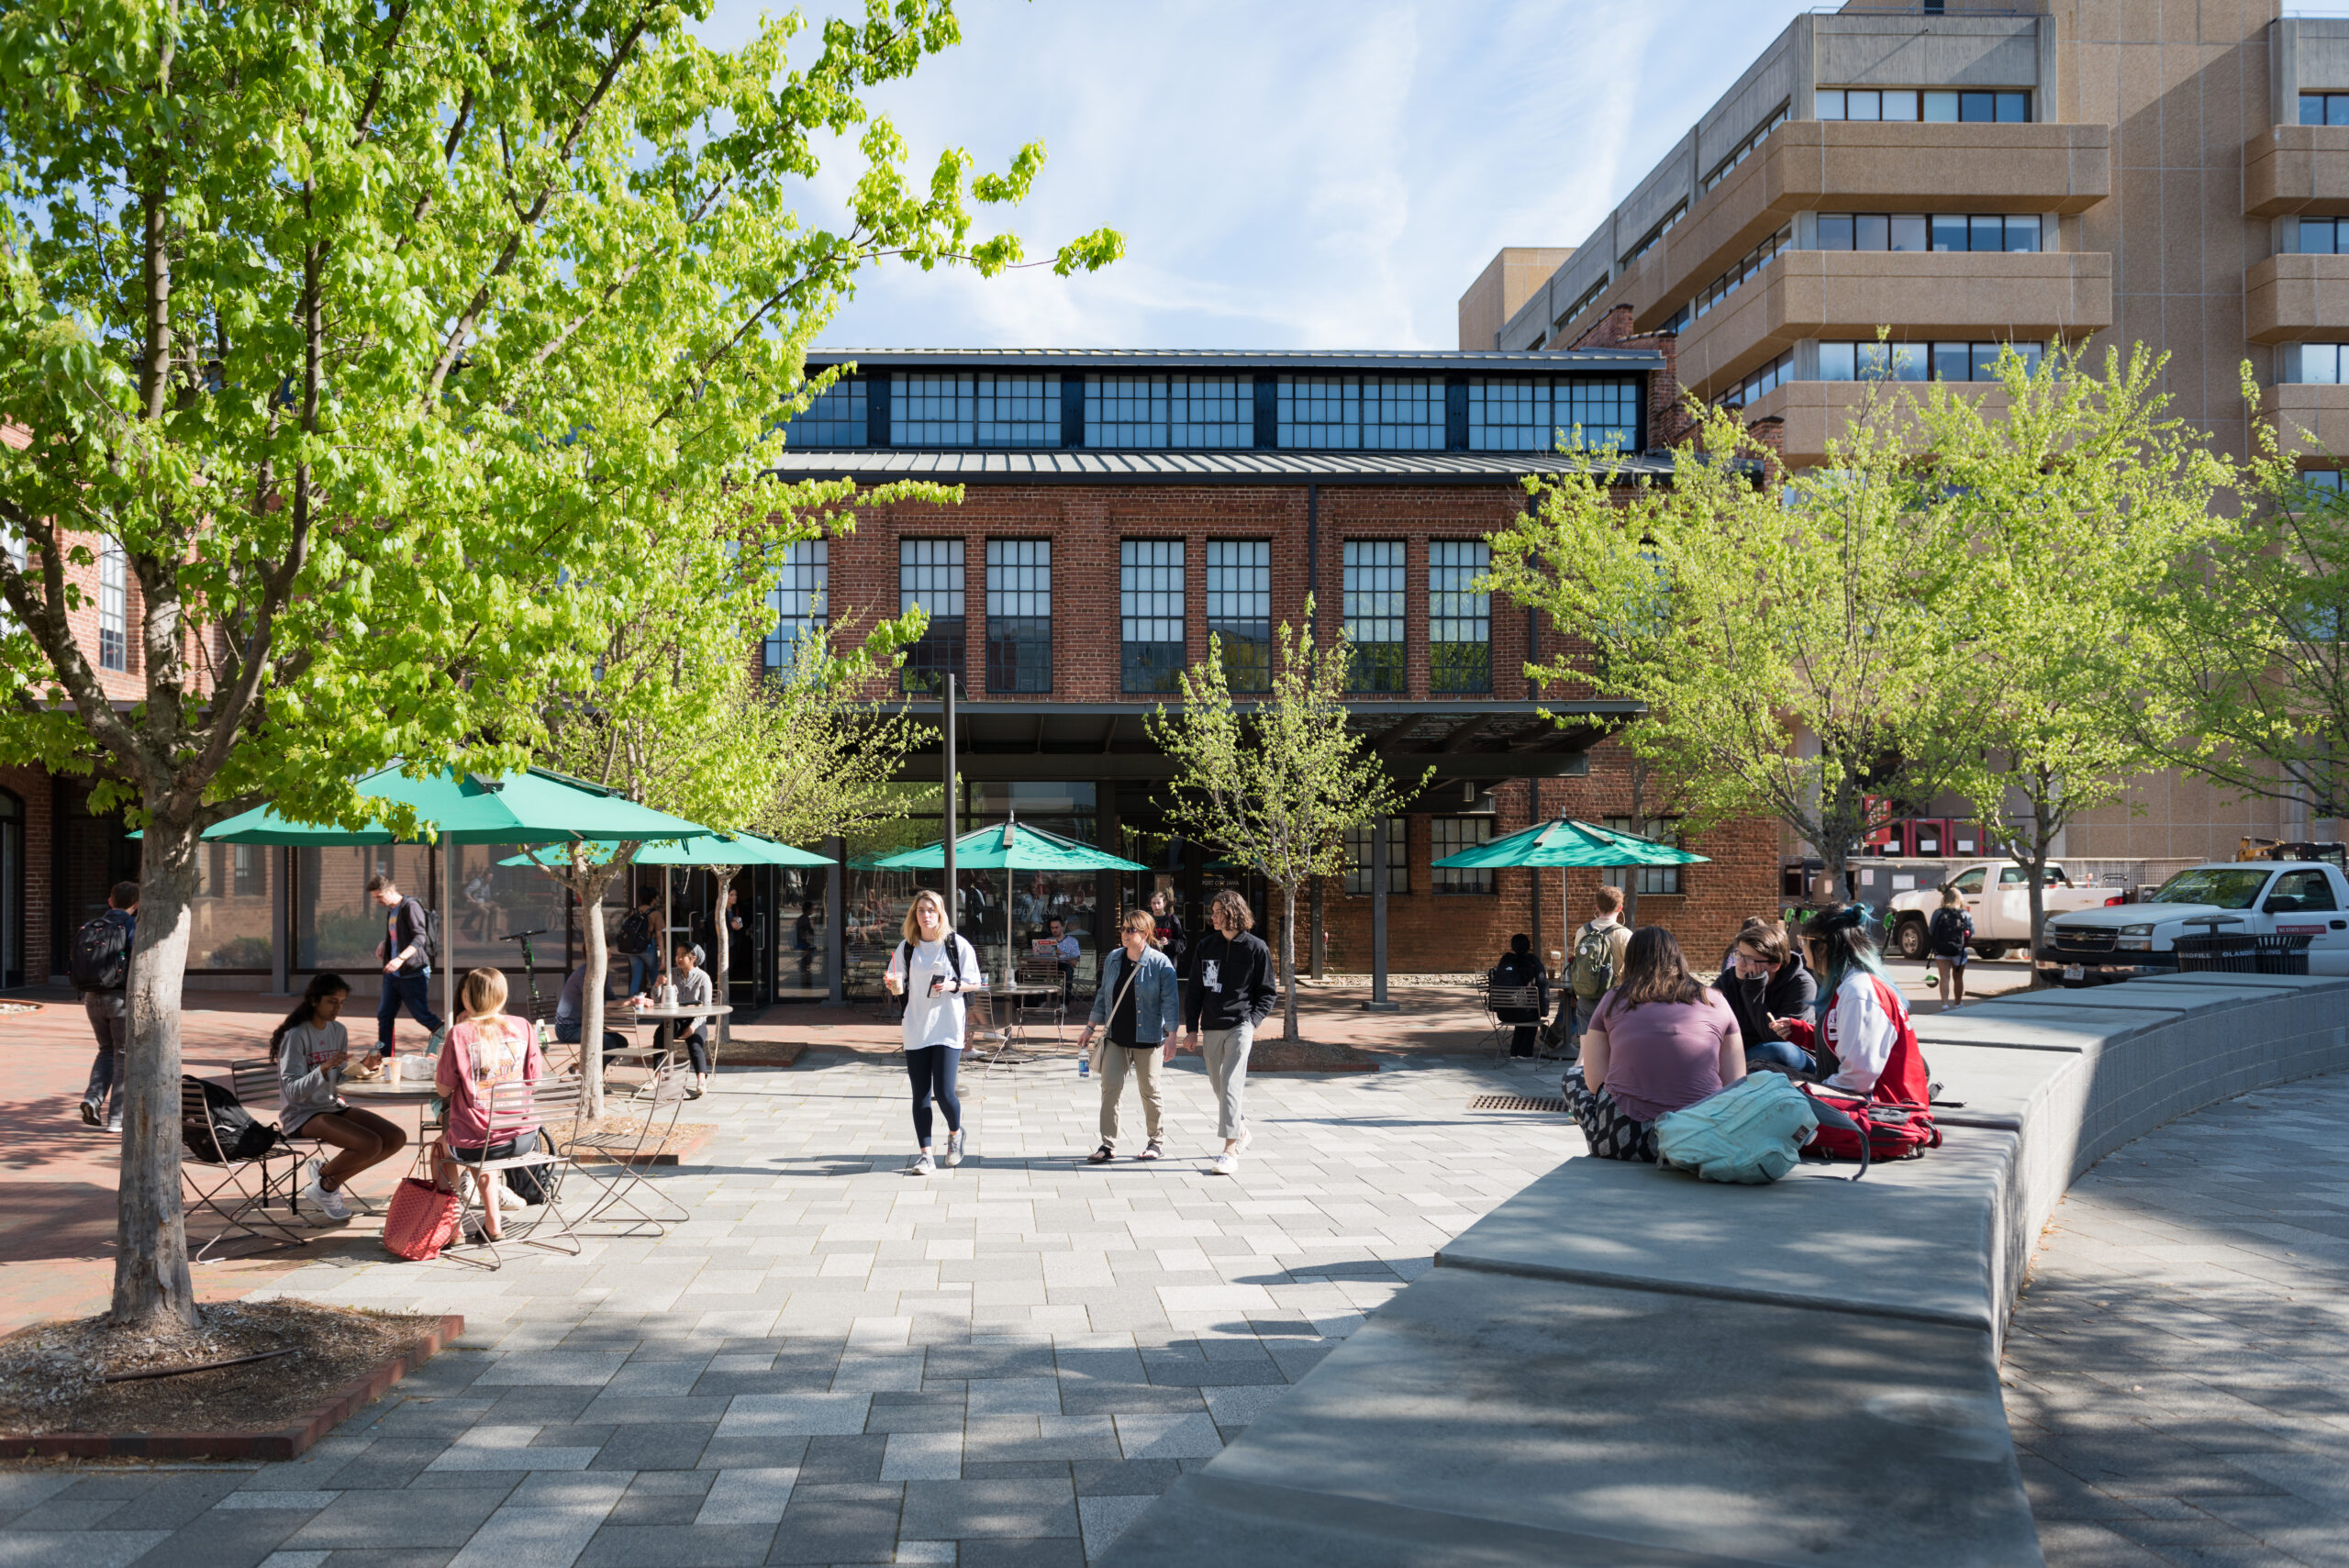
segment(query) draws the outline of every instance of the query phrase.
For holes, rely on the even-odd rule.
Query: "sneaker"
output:
[[[495,1183],[496,1200],[501,1210],[509,1213],[521,1211],[529,1207],[527,1200],[511,1186],[500,1179]]]
[[[82,1121],[91,1128],[100,1128],[103,1124],[103,1120],[97,1106],[86,1100],[80,1104],[79,1109]]]
[[[926,1176],[935,1173],[936,1164],[931,1153],[926,1150],[918,1154],[906,1170],[907,1174]]]
[[[942,1163],[949,1168],[959,1166],[963,1160],[964,1135],[963,1129],[954,1129],[950,1133]]]
[[[1224,1152],[1215,1156],[1208,1166],[1208,1173],[1226,1176],[1236,1175],[1239,1163],[1237,1153]]]
[[[704,1096],[706,1079],[696,1077],[689,1084],[686,1090],[686,1098],[691,1099],[697,1099]]]
[[[330,1220],[338,1224],[349,1222],[352,1217],[352,1210],[339,1191],[320,1187],[311,1195],[316,1207]]]
[[[123,1129],[123,1124],[119,1117],[106,1121],[104,1131],[110,1135],[120,1135]]]

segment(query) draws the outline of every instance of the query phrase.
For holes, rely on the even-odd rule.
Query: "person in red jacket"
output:
[[[1859,1099],[1920,1107],[1929,1104],[1930,1089],[1926,1068],[1907,1006],[1884,975],[1870,929],[1869,906],[1854,903],[1815,916],[1801,930],[1811,970],[1820,977],[1826,1001],[1818,1021],[1774,1017],[1768,1021],[1773,1033],[1811,1052],[1827,1071],[1819,1081],[1823,1088]]]

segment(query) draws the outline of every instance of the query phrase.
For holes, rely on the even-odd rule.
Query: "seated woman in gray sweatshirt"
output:
[[[333,1223],[348,1222],[352,1213],[340,1194],[350,1178],[398,1154],[406,1140],[401,1128],[373,1113],[348,1106],[337,1094],[341,1073],[350,1062],[348,1037],[338,1018],[351,987],[338,973],[319,973],[311,980],[302,999],[273,1032],[270,1048],[277,1063],[281,1093],[280,1129],[284,1135],[312,1138],[336,1151],[331,1161],[317,1156],[305,1162],[300,1201]]]

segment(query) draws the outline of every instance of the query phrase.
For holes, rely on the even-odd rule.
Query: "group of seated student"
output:
[[[681,1009],[714,1006],[714,988],[698,944],[676,944],[669,977],[676,988],[675,1006]],[[557,1006],[554,1038],[561,1043],[579,1044],[584,1025],[587,965],[584,961],[567,975]],[[675,1021],[683,1032],[693,1076],[686,1092],[692,1099],[703,1096],[711,1070],[711,1016]],[[641,1007],[654,1005],[653,988],[658,984],[658,970],[646,972],[642,986],[631,995],[625,986],[616,986],[618,951],[607,947],[604,993],[607,1019],[615,1004]],[[607,1058],[630,1048],[628,1038],[608,1027],[602,1033],[602,1049]]]
[[[1643,927],[1632,933],[1614,984],[1600,1001],[1583,1036],[1580,1060],[1564,1076],[1564,1097],[1594,1155],[1624,1161],[1655,1161],[1655,1119],[1697,1103],[1756,1072],[1776,1072],[1852,1097],[1922,1104],[1922,1072],[1905,1005],[1893,986],[1884,982],[1865,905],[1852,904],[1819,913],[1802,925],[1798,941],[1776,918],[1749,918],[1731,943],[1723,970],[1709,986],[1690,973],[1676,939],[1660,927]]]

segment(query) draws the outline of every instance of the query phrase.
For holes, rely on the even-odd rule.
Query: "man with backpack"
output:
[[[1568,1001],[1562,1001],[1562,1010],[1570,1004],[1573,1010],[1567,1020],[1568,1054],[1575,1053],[1580,1035],[1588,1028],[1601,1000],[1620,977],[1631,932],[1618,918],[1625,899],[1620,887],[1602,884],[1595,896],[1598,914],[1575,930],[1568,944]]]
[[[635,906],[620,920],[613,945],[628,959],[629,970],[629,995],[643,995],[661,966],[654,929],[655,910],[661,900],[658,889],[649,886],[640,887]]]
[[[383,962],[383,985],[377,1014],[379,1054],[388,1056],[394,1048],[395,1018],[404,1003],[413,1018],[437,1038],[444,1029],[443,1020],[430,1008],[429,991],[432,964],[437,958],[437,933],[421,902],[403,895],[391,876],[377,873],[367,884],[368,893],[387,911],[385,938],[376,948],[376,957]]]
[[[135,881],[122,881],[110,889],[107,910],[78,929],[68,962],[71,976],[81,995],[98,1048],[79,1110],[84,1125],[120,1133],[128,1039],[127,985],[140,890]]]

